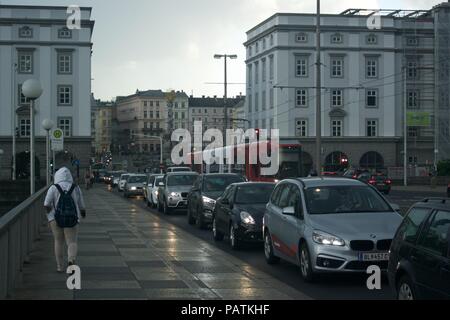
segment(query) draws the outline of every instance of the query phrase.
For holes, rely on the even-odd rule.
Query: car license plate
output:
[[[388,261],[389,259],[389,253],[387,252],[382,252],[378,253],[359,253],[358,257],[360,261]]]

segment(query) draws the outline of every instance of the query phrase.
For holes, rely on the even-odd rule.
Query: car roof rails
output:
[[[438,201],[442,203],[443,204],[448,204],[450,200],[449,198],[437,197],[428,197],[430,198],[426,198],[419,202],[428,203],[431,201]]]

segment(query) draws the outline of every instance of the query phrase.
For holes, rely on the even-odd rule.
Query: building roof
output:
[[[151,90],[141,91],[138,89],[135,94],[134,94],[127,96],[118,96],[117,98],[117,102],[138,97],[145,98],[149,98],[166,99],[167,93],[159,89],[160,90]],[[175,91],[176,97],[177,98],[183,98],[187,99],[188,95],[183,91]]]
[[[192,95],[189,99],[189,108],[194,108],[198,107],[205,108],[223,108],[224,106],[224,100],[223,98],[211,97],[192,97]],[[233,107],[239,103],[245,100],[245,96],[237,96],[239,97],[229,98],[227,100],[227,107]]]

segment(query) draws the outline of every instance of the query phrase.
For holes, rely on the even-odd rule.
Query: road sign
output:
[[[417,112],[409,111],[411,112],[407,112],[407,126],[424,127],[430,127],[431,123],[430,113],[428,112]]]
[[[64,134],[62,130],[60,129],[54,129],[51,134],[51,147],[52,151],[63,151],[64,149]]]

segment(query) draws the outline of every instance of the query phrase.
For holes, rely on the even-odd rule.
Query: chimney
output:
[[[202,98],[205,98],[205,95],[202,95]]]

